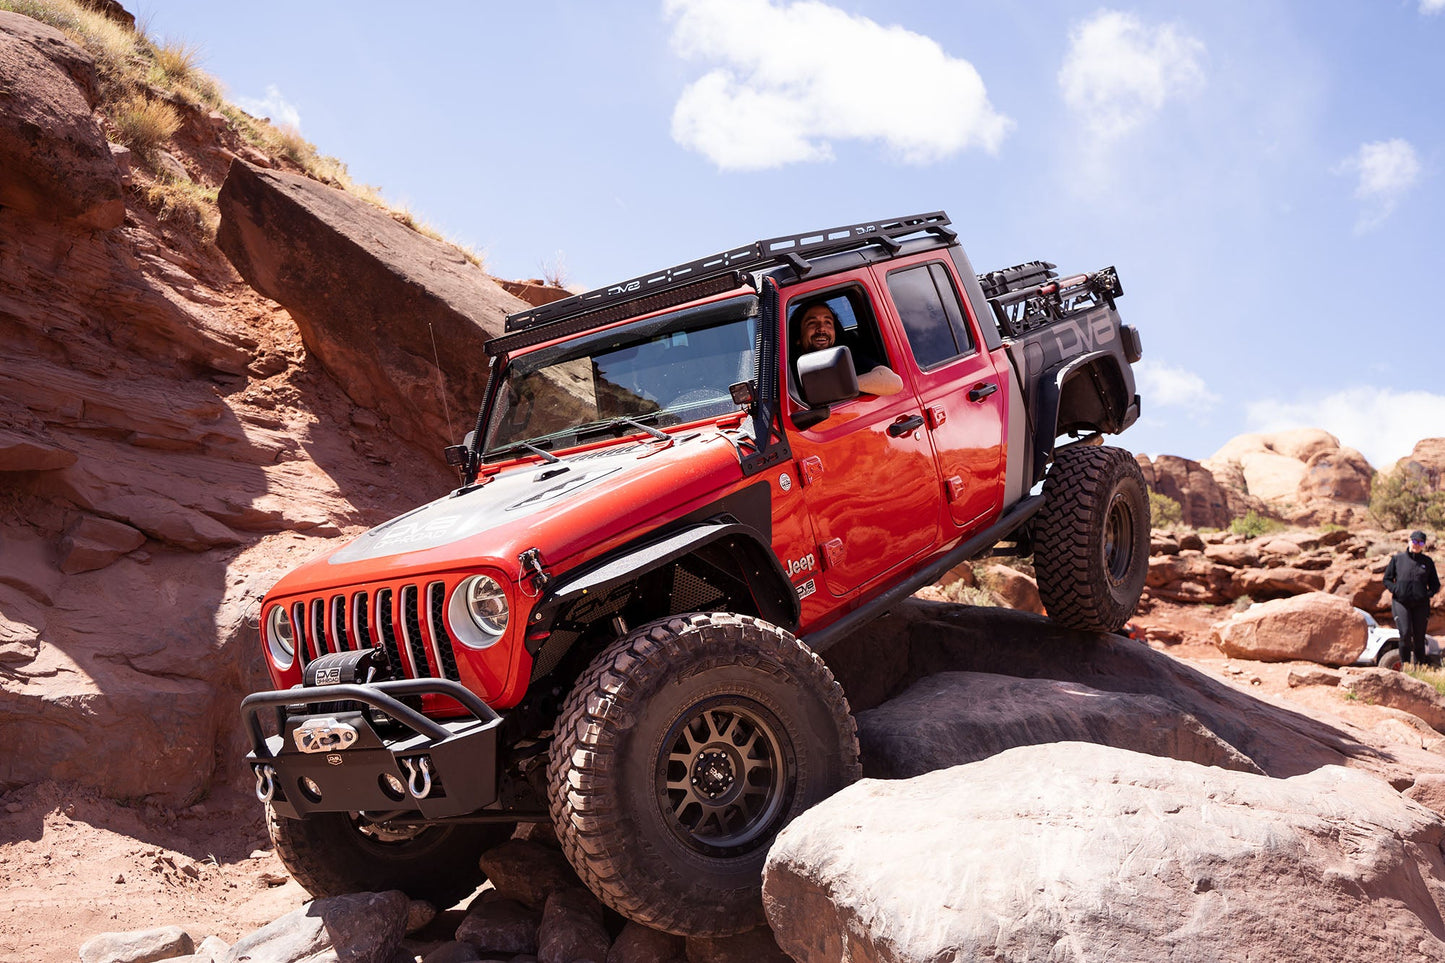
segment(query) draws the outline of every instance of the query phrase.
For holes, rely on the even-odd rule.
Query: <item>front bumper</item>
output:
[[[497,743],[501,717],[473,693],[454,681],[438,679],[416,679],[359,684],[300,687],[255,693],[242,700],[241,713],[253,748],[246,758],[257,778],[257,795],[285,817],[297,818],[316,812],[376,812],[419,811],[426,820],[466,815],[495,803],[498,795]],[[470,716],[446,721],[433,720],[399,700],[402,696],[441,695],[458,702]],[[259,717],[262,709],[275,709],[278,735],[265,737]],[[377,712],[387,720],[378,727]]]

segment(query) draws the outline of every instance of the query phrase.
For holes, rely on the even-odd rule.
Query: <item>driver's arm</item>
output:
[[[901,377],[885,365],[879,365],[866,372],[858,374],[857,381],[860,391],[864,393],[881,396],[897,394],[902,390],[903,384]]]

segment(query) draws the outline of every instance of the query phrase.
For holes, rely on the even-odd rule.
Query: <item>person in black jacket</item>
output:
[[[1407,550],[1393,555],[1384,573],[1384,585],[1392,594],[1392,609],[1400,636],[1400,653],[1403,660],[1418,664],[1426,662],[1427,652],[1425,638],[1431,599],[1440,589],[1441,585],[1433,560],[1424,553],[1426,534],[1418,530],[1410,533]]]

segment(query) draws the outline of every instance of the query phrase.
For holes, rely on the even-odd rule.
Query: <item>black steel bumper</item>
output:
[[[317,812],[375,812],[418,811],[428,820],[469,814],[497,801],[497,740],[501,717],[476,695],[457,683],[437,678],[295,688],[254,693],[243,700],[240,710],[253,748],[246,758],[257,778],[257,795],[281,814],[294,818]],[[441,695],[458,702],[470,716],[446,721],[434,720],[400,701],[401,696]],[[265,737],[259,717],[262,709],[275,709],[278,735]],[[385,717],[380,730],[375,723],[377,712]],[[337,705],[341,711],[324,711],[328,704]]]

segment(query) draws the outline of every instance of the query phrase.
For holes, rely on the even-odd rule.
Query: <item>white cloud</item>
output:
[[[1389,217],[1405,194],[1419,182],[1422,166],[1414,147],[1407,140],[1396,138],[1386,141],[1363,143],[1357,152],[1344,160],[1336,169],[1336,173],[1355,173],[1359,177],[1353,196],[1362,203],[1362,211],[1356,225],[1356,232],[1364,232],[1377,227]]]
[[[236,104],[252,116],[269,118],[279,126],[287,126],[300,130],[301,120],[297,108],[286,100],[277,86],[267,85],[265,98],[261,99],[237,97]]]
[[[1445,0],[1420,0],[1420,4],[1419,9],[1421,13],[1426,15],[1438,13],[1445,10]]]
[[[1211,407],[1220,400],[1219,396],[1209,390],[1204,380],[1198,375],[1183,368],[1145,359],[1133,365],[1138,390],[1149,408],[1156,406],[1189,408],[1197,411]]]
[[[994,153],[1014,124],[991,106],[981,77],[969,62],[951,57],[930,37],[847,13],[819,0],[775,3],[771,0],[665,0],[664,9],[673,22],[672,47],[680,57],[713,63],[717,66],[683,90],[672,115],[672,136],[682,147],[699,152],[723,170],[761,170],[791,163],[831,160],[835,140],[878,141],[903,163],[928,164],[975,146]],[[907,76],[906,95],[873,65],[887,65]]]
[[[1410,453],[1416,443],[1423,438],[1445,436],[1445,396],[1425,391],[1402,391],[1371,386],[1348,388],[1323,397],[1292,401],[1266,400],[1250,403],[1245,410],[1250,430],[1262,432],[1301,427],[1321,428],[1340,438],[1340,444],[1360,450],[1375,468],[1383,470]]]
[[[1071,29],[1070,46],[1057,78],[1066,104],[1078,112],[1094,134],[1108,138],[1116,138],[1146,123],[1172,99],[1195,91],[1206,83],[1201,61],[1206,49],[1200,41],[1172,26],[1147,27],[1133,14],[1104,10]]]

